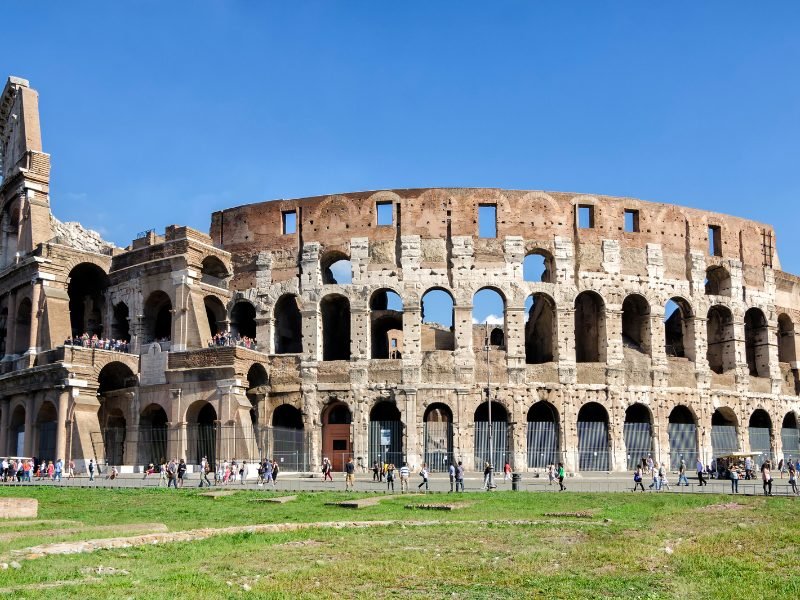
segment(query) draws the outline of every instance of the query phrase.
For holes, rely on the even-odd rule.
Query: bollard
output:
[[[519,491],[519,489],[521,478],[521,474],[519,473],[512,473],[512,491]]]

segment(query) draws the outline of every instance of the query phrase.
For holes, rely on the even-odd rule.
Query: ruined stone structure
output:
[[[48,190],[50,160],[41,148],[36,94],[24,80],[10,78],[0,101],[1,212],[0,268],[0,454],[101,461],[136,469],[163,456],[220,459],[279,456],[288,468],[316,470],[325,455],[339,467],[350,455],[369,465],[378,458],[444,468],[453,459],[480,470],[486,460],[525,471],[563,460],[568,470],[625,470],[648,454],[674,465],[731,451],[753,451],[776,458],[798,454],[798,376],[796,323],[800,318],[800,278],[780,270],[772,227],[743,219],[665,204],[582,194],[488,189],[413,189],[355,193],[245,205],[212,214],[210,234],[172,225],[161,235],[145,231],[124,250],[51,217]],[[498,321],[486,327],[475,323],[473,301],[482,290],[492,290],[503,305]],[[64,340],[83,333],[130,341],[131,353],[65,344]],[[208,346],[214,335],[227,332],[230,338],[257,341]]]

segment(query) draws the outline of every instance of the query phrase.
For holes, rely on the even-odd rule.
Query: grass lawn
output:
[[[0,569],[0,595],[29,598],[121,598],[300,597],[551,598],[796,598],[800,592],[798,504],[791,498],[738,497],[732,506],[730,496],[675,494],[548,494],[504,492],[386,498],[376,505],[358,509],[346,509],[324,503],[374,494],[300,493],[297,500],[284,504],[256,502],[269,492],[241,491],[228,497],[214,499],[200,496],[197,490],[0,488],[0,497],[25,496],[39,499],[39,523],[0,522],[0,562],[19,561],[19,568]],[[392,520],[392,525],[357,529],[314,529],[275,533],[236,533],[190,542],[165,543],[24,560],[12,551],[44,543],[140,534],[165,528],[171,531],[270,523],[345,522]],[[466,505],[452,512],[408,510],[406,504],[443,503],[453,500]],[[591,512],[590,518],[545,515],[546,513]],[[435,525],[413,526],[410,521],[439,521]]]

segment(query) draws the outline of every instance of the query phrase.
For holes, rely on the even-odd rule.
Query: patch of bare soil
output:
[[[751,509],[751,506],[739,504],[735,502],[731,502],[727,503],[723,503],[710,505],[704,507],[700,507],[694,510],[700,512],[728,512],[734,510],[738,510]]]

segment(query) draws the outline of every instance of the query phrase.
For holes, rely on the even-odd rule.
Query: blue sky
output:
[[[140,231],[179,222],[207,231],[213,210],[269,199],[368,189],[427,186],[480,186],[575,191],[630,196],[720,211],[775,224],[783,269],[800,274],[800,241],[791,209],[800,195],[798,143],[800,130],[800,3],[686,2],[545,3],[205,2],[14,3],[4,7],[4,38],[0,74],[26,77],[40,93],[44,144],[53,157],[52,208],[61,220],[78,220],[124,246]]]

